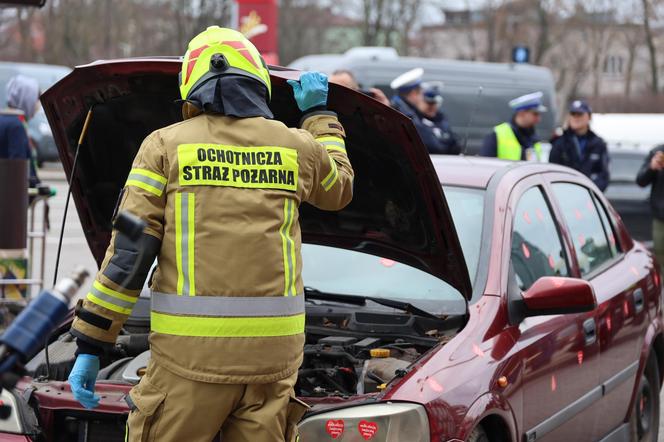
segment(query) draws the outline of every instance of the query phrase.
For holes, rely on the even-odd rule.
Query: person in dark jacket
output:
[[[29,172],[30,186],[34,187],[38,185],[40,181],[38,177],[27,131],[27,121],[34,116],[37,108],[39,93],[39,86],[37,80],[22,75],[18,75],[11,78],[6,85],[7,108],[0,110],[0,159],[28,159],[30,168]]]
[[[443,98],[437,87],[430,87],[424,90],[422,103],[420,109],[422,116],[422,120],[423,124],[431,128],[435,137],[439,140],[445,151],[442,153],[456,155],[461,153],[461,147],[456,136],[453,131],[446,116],[441,109]]]
[[[582,173],[591,179],[600,190],[604,191],[609,183],[609,155],[605,141],[590,129],[590,124],[592,112],[591,107],[585,102],[581,100],[575,100],[570,104],[569,111],[568,125],[563,134],[551,140],[552,146],[548,162],[559,164],[570,167]]]
[[[648,156],[645,160],[637,175],[636,182],[639,186],[643,187],[651,185],[650,201],[653,217],[653,245],[654,251],[660,266],[664,265],[664,145],[660,145],[651,150]]]
[[[434,131],[433,125],[428,125],[424,123],[424,116],[420,110],[423,101],[422,76],[424,71],[420,68],[415,68],[399,76],[392,81],[390,85],[397,93],[391,100],[391,106],[411,119],[423,143],[430,154],[445,154],[450,153],[445,143],[437,137]]]
[[[504,122],[494,127],[491,133],[486,136],[479,154],[480,156],[493,157],[501,159],[517,161],[521,160],[530,161],[541,161],[542,147],[535,129],[541,118],[541,113],[548,110],[543,104],[543,93],[539,91],[515,98],[508,103],[513,112],[513,118],[508,122]]]

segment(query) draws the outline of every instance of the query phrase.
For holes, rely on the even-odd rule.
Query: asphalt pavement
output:
[[[49,200],[50,212],[50,229],[46,238],[45,269],[45,287],[52,287],[59,238],[64,212],[68,186],[62,167],[56,163],[46,163],[39,173],[40,177],[44,183],[56,189],[57,195]],[[83,265],[91,274],[85,285],[79,292],[78,296],[82,297],[87,293],[98,268],[87,245],[73,200],[70,200],[64,231],[58,278],[68,275],[79,265]],[[40,203],[36,209],[36,230],[41,229],[42,211],[43,207]],[[664,442],[664,414],[660,413],[659,441]],[[39,272],[39,254],[37,252],[35,266],[35,272]],[[661,411],[664,412],[664,394],[660,396]],[[40,247],[35,247],[36,253]]]

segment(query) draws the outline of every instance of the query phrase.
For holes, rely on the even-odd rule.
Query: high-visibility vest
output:
[[[522,147],[509,123],[506,122],[494,127],[494,131],[496,135],[497,143],[497,158],[516,161],[522,160]],[[541,161],[541,154],[542,148],[541,143],[537,142],[533,146],[537,161]]]

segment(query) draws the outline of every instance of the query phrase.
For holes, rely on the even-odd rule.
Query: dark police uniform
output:
[[[398,96],[392,98],[391,103],[394,108],[408,117],[412,120],[418,133],[427,149],[430,154],[460,154],[460,148],[447,120],[442,112],[438,112],[434,118],[430,119],[425,116],[409,103],[405,100]]]
[[[590,130],[582,136],[577,135],[573,130],[567,128],[562,135],[552,140],[552,147],[549,158],[549,162],[559,164],[570,167],[582,173],[591,179],[599,189],[603,191],[608,187],[610,175],[609,170],[609,157],[606,144],[603,139]]]

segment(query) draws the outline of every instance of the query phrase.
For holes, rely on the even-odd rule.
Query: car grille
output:
[[[52,432],[53,441],[58,442],[122,442],[125,438],[125,427],[127,415],[112,415],[71,412],[68,413],[56,412],[55,425]]]
[[[92,442],[119,442],[125,440],[125,425],[117,421],[87,421],[87,438],[78,440],[82,440]]]

